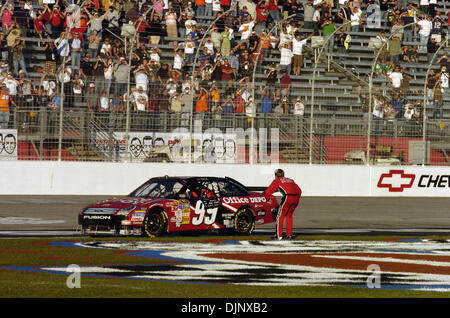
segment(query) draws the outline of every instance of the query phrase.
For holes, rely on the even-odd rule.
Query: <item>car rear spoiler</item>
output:
[[[266,190],[266,187],[254,186],[246,186],[241,183],[238,181],[232,178],[226,176],[225,178],[228,180],[231,180],[236,183],[247,189],[248,191],[257,192],[262,192]]]
[[[246,188],[250,191],[257,192],[263,192],[265,191],[267,187],[266,187],[250,186]]]

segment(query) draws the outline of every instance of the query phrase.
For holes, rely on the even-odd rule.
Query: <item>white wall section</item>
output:
[[[335,165],[301,165],[295,164],[265,165],[230,164],[188,164],[160,163],[126,163],[82,162],[14,161],[1,161],[0,165],[2,172],[0,184],[0,194],[7,195],[126,195],[151,177],[162,176],[229,176],[249,186],[266,186],[273,180],[273,173],[276,168],[284,169],[287,176],[293,178],[301,186],[304,196],[377,196],[446,197],[450,196],[450,167],[394,166],[357,166]]]

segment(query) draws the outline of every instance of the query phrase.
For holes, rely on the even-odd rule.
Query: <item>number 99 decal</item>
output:
[[[206,225],[211,225],[215,222],[218,210],[218,207],[207,209],[205,207],[204,203],[200,200],[198,200],[196,204],[195,211],[193,212],[197,215],[192,219],[192,224],[196,226],[201,224],[203,223]]]

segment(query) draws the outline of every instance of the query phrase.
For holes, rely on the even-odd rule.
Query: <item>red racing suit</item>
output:
[[[282,236],[283,232],[283,223],[286,218],[286,236],[292,236],[293,228],[293,214],[299,202],[302,192],[300,188],[292,179],[284,177],[279,177],[274,180],[265,191],[264,194],[267,200],[274,192],[280,192],[283,196],[279,206],[276,223],[276,234],[279,240]]]

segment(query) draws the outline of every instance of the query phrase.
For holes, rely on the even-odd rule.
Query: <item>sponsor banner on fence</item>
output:
[[[129,154],[127,154],[126,147],[126,132],[114,132],[114,142],[111,142],[109,136],[106,137],[93,133],[91,137],[96,148],[106,156],[116,161],[121,161],[129,159],[133,162],[151,161],[151,158],[155,158],[155,161],[170,162],[189,162],[189,145],[191,138],[190,132],[181,130],[173,132],[129,132]],[[193,146],[191,150],[194,163],[237,163],[237,155],[236,134],[232,133],[223,133],[219,131],[214,132],[192,133]]]
[[[17,130],[13,129],[0,129],[0,160],[17,160]]]

